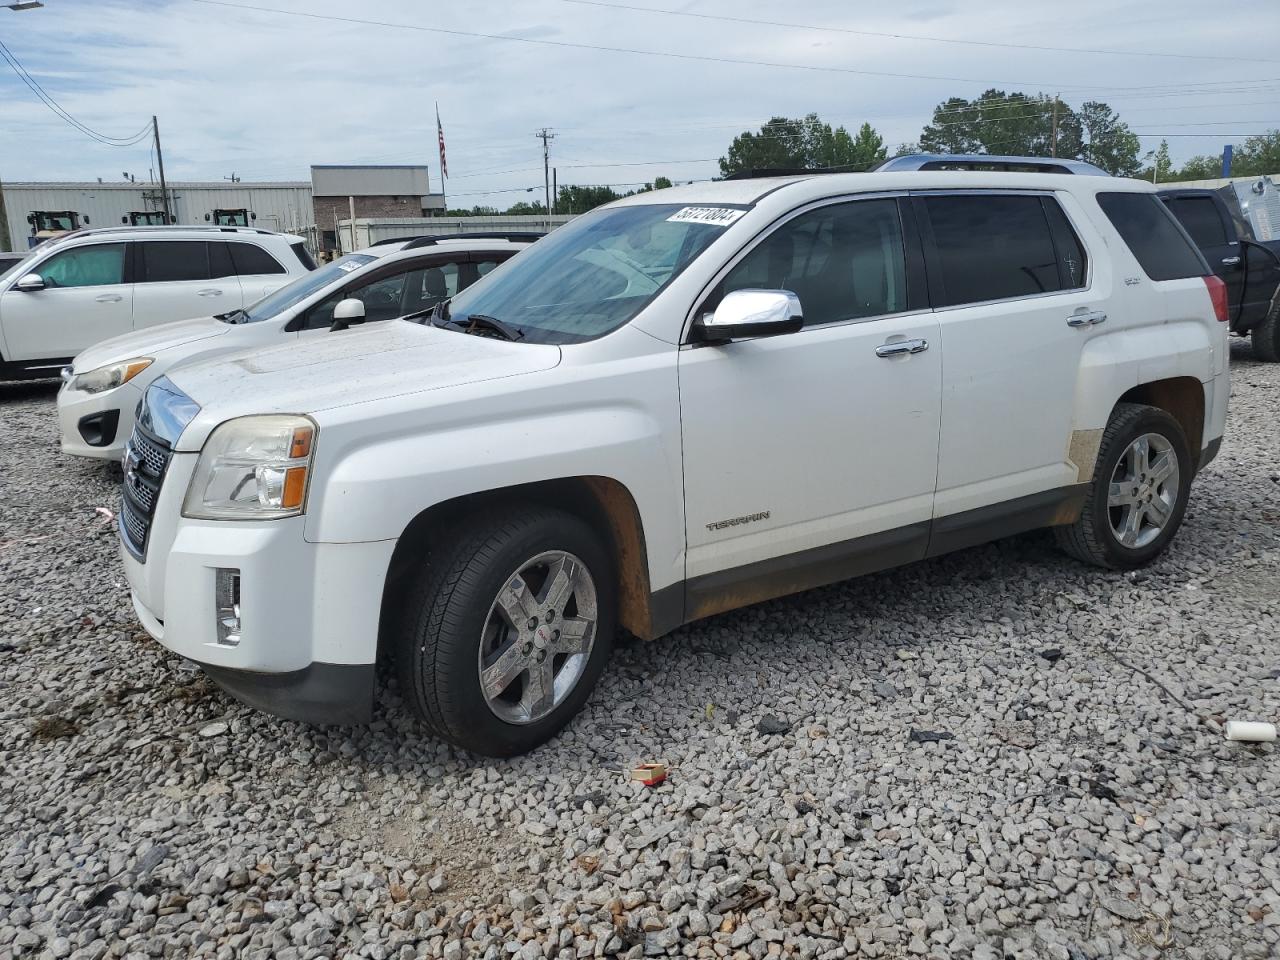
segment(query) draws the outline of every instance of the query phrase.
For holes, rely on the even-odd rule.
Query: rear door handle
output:
[[[876,348],[876,356],[883,358],[889,358],[902,355],[918,354],[928,349],[928,341],[924,339],[909,339],[886,343]]]
[[[1241,262],[1241,258],[1238,256],[1231,256],[1222,258],[1221,263],[1226,266],[1232,266],[1237,265]]]
[[[1082,312],[1076,313],[1067,318],[1067,325],[1074,327],[1082,327],[1100,324],[1106,321],[1107,317],[1107,313],[1100,311],[1094,311],[1090,312]]]
[[[103,303],[110,303],[119,302],[124,298],[118,294],[102,294],[95,298],[96,302]]]
[[[198,295],[205,297],[212,297],[221,296],[223,292],[221,289],[216,289],[211,288],[198,291]]]

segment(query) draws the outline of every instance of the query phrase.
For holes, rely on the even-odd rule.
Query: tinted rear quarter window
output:
[[[1161,201],[1153,194],[1104,192],[1097,195],[1098,204],[1131,251],[1148,277],[1154,281],[1160,281],[1202,276],[1208,272],[1205,262]]]
[[[1228,240],[1223,222],[1215,203],[1210,197],[1195,196],[1169,198],[1164,201],[1195,242],[1201,248],[1226,245]]]
[[[282,274],[287,272],[284,267],[262,248],[254,244],[239,242],[228,243],[237,273],[242,275]]]
[[[175,282],[205,280],[210,279],[209,262],[206,243],[198,241],[147,241],[137,244],[142,256],[142,282]]]
[[[924,196],[923,201],[933,233],[940,290],[934,289],[935,306],[946,306],[1027,296],[1060,290],[1064,286],[1048,218],[1039,195],[1018,196],[975,194]],[[1076,243],[1080,277],[1083,277],[1083,255]]]
[[[303,241],[297,241],[290,244],[291,249],[303,267],[307,270],[315,270],[316,264],[310,253],[306,249]]]

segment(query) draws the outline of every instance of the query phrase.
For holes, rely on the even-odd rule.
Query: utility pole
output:
[[[3,184],[0,182],[0,250],[8,251],[13,249],[12,242],[9,232],[6,209],[3,192]]]
[[[1052,124],[1051,156],[1056,158],[1057,154],[1058,128],[1058,105],[1059,97],[1055,94],[1053,105]]]
[[[551,195],[553,199],[553,203],[558,207],[558,171],[556,168],[552,168],[552,190]],[[559,212],[557,210],[552,212]]]
[[[162,207],[167,225],[173,223],[173,218],[171,213],[163,162],[157,118],[153,114],[153,130],[162,196]]]
[[[545,127],[534,135],[543,141],[544,161],[544,189],[548,231],[551,229],[551,197],[549,155],[549,141],[557,136]]]

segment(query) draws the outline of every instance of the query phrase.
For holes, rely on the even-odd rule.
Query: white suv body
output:
[[[533,237],[481,236],[450,238],[423,237],[377,245],[349,255],[298,278],[248,306],[216,315],[166,323],[99,343],[78,355],[62,372],[64,383],[56,400],[63,453],[118,461],[131,431],[136,407],[146,387],[179,364],[270,346],[301,343],[330,331],[336,304],[347,297],[363,301],[366,322],[391,319],[426,308],[458,292],[524,248]]]
[[[403,693],[442,737],[485,754],[514,754],[549,738],[582,705],[605,662],[616,626],[645,639],[721,611],[1038,527],[1055,526],[1068,552],[1108,567],[1130,567],[1153,560],[1177,530],[1194,473],[1218,451],[1227,409],[1227,324],[1203,260],[1145,183],[1100,177],[1033,174],[916,172],[727,181],[646,193],[581,216],[451,302],[445,328],[402,321],[176,370],[149,389],[127,457],[121,552],[139,618],[161,644],[199,663],[235,696],[284,716],[330,723],[368,717],[378,657],[394,662]]]
[[[300,237],[252,228],[216,227],[125,227],[74,231],[47,241],[0,278],[0,380],[55,376],[76,354],[95,343],[162,323],[237,309],[253,302],[315,267]]]

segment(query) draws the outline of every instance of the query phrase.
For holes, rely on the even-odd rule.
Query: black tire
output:
[[[1140,404],[1120,403],[1115,409],[1103,435],[1095,469],[1081,514],[1073,524],[1055,527],[1054,532],[1058,545],[1071,556],[1088,563],[1110,569],[1133,569],[1147,564],[1163,551],[1179,528],[1187,505],[1194,469],[1186,438],[1178,421],[1163,409]],[[1158,434],[1167,440],[1177,460],[1179,475],[1178,492],[1168,519],[1159,533],[1152,541],[1139,547],[1130,547],[1122,543],[1113,528],[1108,501],[1111,482],[1121,458],[1134,441],[1145,434]]]
[[[1252,348],[1255,358],[1264,362],[1280,362],[1280,295],[1274,300],[1264,321],[1251,331]]]
[[[579,518],[551,507],[529,506],[476,515],[437,537],[421,570],[410,578],[396,644],[395,665],[402,693],[437,735],[462,748],[487,756],[506,757],[526,752],[546,741],[564,727],[586,702],[610,655],[616,624],[616,580],[613,559],[593,530]],[[480,648],[486,620],[502,589],[522,564],[548,551],[564,551],[580,559],[594,581],[597,611],[595,638],[584,669],[567,697],[543,718],[525,723],[506,722],[491,709],[480,686]]]

